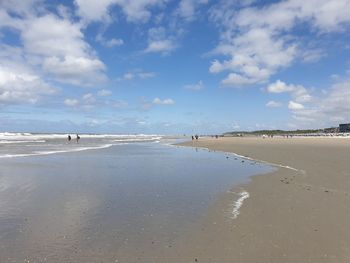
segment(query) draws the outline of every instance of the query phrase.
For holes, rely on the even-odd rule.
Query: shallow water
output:
[[[249,161],[236,160],[232,155],[228,158],[222,153],[209,152],[205,150],[170,146],[159,143],[150,142],[146,143],[118,144],[107,148],[57,154],[0,159],[0,262],[63,262],[114,262],[122,253],[124,258],[133,257],[130,251],[134,251],[149,243],[169,247],[187,228],[206,214],[208,207],[218,195],[247,180],[252,175],[272,171],[271,167]]]

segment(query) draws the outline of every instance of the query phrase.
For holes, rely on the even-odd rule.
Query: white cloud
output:
[[[272,100],[266,103],[266,107],[273,108],[281,107],[282,105],[282,103],[281,102],[277,102]]]
[[[123,77],[124,80],[130,80],[134,79],[135,75],[132,73],[125,73]]]
[[[321,96],[313,98],[315,99],[302,109],[293,112],[293,117],[298,124],[303,126],[308,125],[309,122],[316,123],[318,126],[323,127],[335,125],[336,126],[341,122],[350,122],[350,80],[339,82],[332,85],[326,94],[321,94]]]
[[[167,54],[174,50],[178,46],[176,46],[174,38],[172,38],[168,36],[165,28],[163,27],[153,27],[155,28],[150,28],[148,32],[148,44],[147,48],[143,51],[146,53],[158,53]]]
[[[82,31],[82,24],[72,20],[68,16],[60,17],[44,9],[42,4],[41,9],[33,6],[30,9],[27,5],[25,14],[20,15],[19,11],[8,9],[1,9],[0,14],[0,20],[6,19],[7,23],[1,26],[6,26],[17,29],[23,46],[24,57],[28,64],[41,67],[44,72],[50,74],[57,81],[77,85],[90,86],[105,81],[106,77],[104,73],[105,65],[97,58],[89,44],[84,39],[84,35]]]
[[[307,62],[312,63],[319,61],[322,58],[326,56],[326,52],[324,50],[318,49],[315,49],[311,50],[306,50],[301,54],[303,61]]]
[[[39,73],[32,69],[30,65],[25,61],[23,52],[21,48],[17,47],[0,44],[0,104],[29,103],[34,104],[42,99],[55,94],[59,90],[51,84],[50,84],[41,77]]]
[[[54,89],[49,86],[48,84],[41,80],[38,76],[25,73],[18,73],[7,69],[0,66],[0,104],[2,103],[6,104],[13,103],[35,103],[39,101],[43,96],[50,95],[54,94]]]
[[[92,104],[96,102],[96,100],[94,96],[92,95],[94,94],[88,93],[84,95],[83,94],[82,100],[83,100],[85,104]]]
[[[160,40],[150,41],[147,48],[146,48],[144,52],[147,53],[162,53],[166,54],[170,52],[176,48],[175,44],[170,40],[168,39],[163,39],[165,40]]]
[[[187,89],[191,90],[198,91],[202,90],[204,87],[202,80],[201,79],[198,83],[185,85],[184,88]]]
[[[124,74],[122,78],[118,80],[124,79],[122,80],[133,80],[137,78],[144,79],[152,78],[156,76],[156,73],[152,72],[145,72],[138,70],[134,70],[136,71],[129,72]]]
[[[307,1],[297,0],[288,0],[265,5],[261,7],[248,7],[237,9],[236,1],[226,2],[222,1],[211,9],[210,17],[219,27],[221,31],[220,42],[213,52],[227,58],[222,60],[214,60],[210,68],[210,72],[215,73],[223,71],[230,71],[228,76],[222,84],[233,86],[249,85],[268,81],[270,77],[281,69],[289,66],[299,57],[308,62],[318,61],[324,54],[321,49],[309,50],[304,43],[293,34],[293,30],[296,26],[301,24],[312,33],[325,33],[336,32],[344,28],[350,21],[348,13],[350,9],[350,0],[339,0],[335,1],[323,0],[311,0]],[[309,25],[308,29],[305,25]]]
[[[0,7],[2,7],[6,10],[16,13],[22,16],[24,16],[32,14],[36,8],[39,11],[41,11],[41,7],[43,2],[43,0],[25,0],[27,1],[19,0],[7,0],[5,1],[1,1],[0,3]]]
[[[285,83],[279,80],[275,81],[277,82],[271,84],[267,87],[267,91],[271,93],[277,93],[290,92],[294,90],[295,88],[295,86],[293,85],[288,85]]]
[[[112,92],[109,90],[103,89],[97,92],[98,96],[103,97],[104,97],[112,95]]]
[[[109,99],[103,98],[112,94],[111,91],[103,89],[97,92],[97,97],[95,97],[93,93],[88,93],[84,94],[81,98],[78,99],[68,98],[64,101],[64,104],[71,107],[76,107],[76,108],[88,111],[97,107],[108,107],[120,109],[125,108],[129,105],[126,101],[113,99]]]
[[[103,46],[111,48],[114,47],[123,45],[124,43],[123,39],[117,38],[107,39],[104,37],[102,32],[96,35],[96,41],[103,45]]]
[[[301,104],[293,101],[289,101],[288,108],[292,110],[299,110],[304,109],[304,106]]]
[[[84,36],[81,30],[81,26],[68,20],[60,18],[52,14],[47,14],[43,16],[32,17],[22,21],[25,27],[21,35],[24,43],[25,50],[32,54],[47,56],[66,56],[67,54],[77,56],[84,56],[88,51],[89,47],[87,43],[83,40]]]
[[[121,39],[111,38],[113,39],[107,40],[104,39],[103,42],[101,39],[100,44],[101,42],[104,46],[108,47],[111,47],[120,46],[124,44],[124,41]]]
[[[239,74],[234,73],[230,73],[223,81],[222,79],[222,84],[229,86],[238,87],[250,84],[253,84],[258,82],[258,80],[248,78]]]
[[[74,107],[78,105],[79,103],[80,102],[76,99],[72,99],[68,98],[64,100],[64,104],[70,107]]]
[[[162,100],[161,99],[157,97],[158,98],[155,98],[152,102],[153,104],[162,105],[171,105],[175,104],[174,100],[170,99],[170,98]]]
[[[286,84],[286,83],[280,80],[277,80],[277,81],[269,85],[266,90],[270,93],[286,93],[286,92],[290,93],[293,98],[295,101],[300,103],[309,102],[312,100],[312,97],[307,89],[301,85]]]
[[[196,10],[200,5],[204,5],[208,3],[208,0],[181,0],[179,4],[178,8],[176,11],[177,15],[188,20],[192,20],[194,19],[196,14]]]
[[[78,11],[77,12],[79,16],[80,16],[87,21],[96,21],[109,19],[109,17],[108,8],[116,1],[112,0],[101,0],[97,2],[98,1],[90,0],[75,0],[74,3],[77,7]]]
[[[47,72],[53,75],[59,81],[65,83],[70,83],[76,85],[91,86],[97,83],[100,83],[106,80],[106,77],[102,74],[99,73],[106,68],[104,65],[99,59],[94,59],[82,57],[75,57],[67,56],[63,58],[53,57],[45,58],[43,62],[43,69]]]
[[[124,41],[121,39],[111,38],[113,39],[107,40],[106,39],[105,45],[108,47],[120,46],[124,44]]]
[[[109,13],[109,9],[114,5],[116,5],[121,8],[128,21],[135,22],[144,22],[148,21],[151,16],[151,12],[150,9],[157,6],[161,6],[165,0],[131,0],[133,1],[125,0],[102,0],[98,1],[90,0],[75,0],[75,4],[78,8],[78,15],[88,22],[93,21],[110,21],[111,17]]]

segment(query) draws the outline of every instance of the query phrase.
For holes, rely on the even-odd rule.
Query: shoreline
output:
[[[187,255],[195,256],[202,255],[200,262],[255,262],[350,262],[350,210],[348,206],[350,202],[350,162],[350,142],[347,138],[341,139],[293,138],[289,139],[275,138],[271,139],[253,138],[231,138],[214,139],[210,138],[203,138],[198,141],[181,143],[180,146],[199,147],[221,152],[234,153],[241,157],[262,160],[264,164],[281,164],[277,171],[267,174],[251,176],[251,181],[236,188],[230,193],[225,193],[211,206],[205,219],[201,221],[199,227],[191,233],[192,238],[183,242],[197,243],[197,249],[185,249]],[[244,204],[240,208],[238,218],[228,220],[227,208],[233,207],[238,198],[235,189],[240,189],[249,193],[250,197],[244,200]],[[299,171],[283,169],[287,167],[295,168]],[[236,198],[232,205],[233,193]]]

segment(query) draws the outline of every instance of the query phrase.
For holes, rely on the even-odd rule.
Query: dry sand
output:
[[[240,215],[235,219],[229,218],[233,202],[239,197],[233,193],[226,193],[212,206],[206,218],[190,233],[184,239],[177,249],[181,254],[181,262],[257,262],[261,263],[286,262],[296,263],[301,262],[350,262],[350,139],[342,138],[295,138],[291,139],[273,138],[220,138],[218,139],[201,139],[196,142],[187,142],[182,145],[189,146],[204,147],[215,150],[235,153],[268,162],[294,167],[300,171],[283,168],[279,168],[273,173],[253,177],[251,182],[234,191],[238,192],[244,189],[250,193],[250,197],[246,199],[240,210]],[[163,262],[170,262],[169,258]]]

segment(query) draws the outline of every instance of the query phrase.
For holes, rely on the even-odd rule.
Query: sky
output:
[[[298,129],[328,127],[350,122],[350,0],[232,0],[228,1],[212,0],[77,0],[71,1],[45,0],[0,0],[0,131],[33,132],[46,132],[178,134],[214,134],[230,131],[272,129]]]

